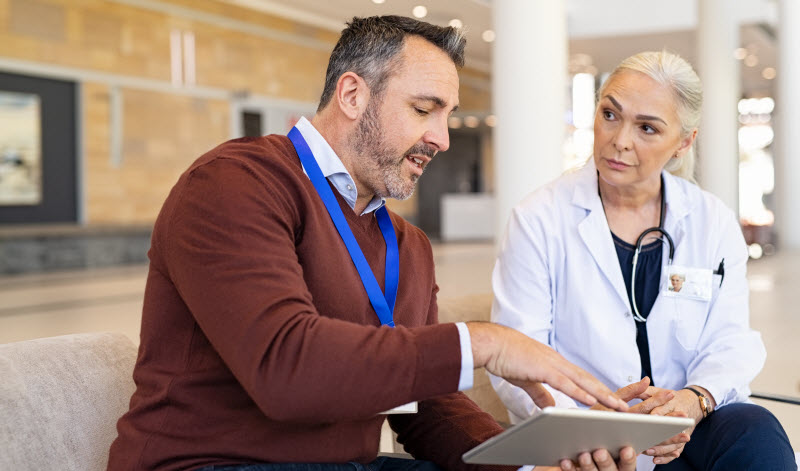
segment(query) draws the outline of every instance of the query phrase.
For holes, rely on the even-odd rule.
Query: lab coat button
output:
[[[625,318],[631,317],[631,313],[630,312],[626,312],[624,316],[627,317]]]
[[[628,376],[627,380],[629,381],[627,382],[632,382],[634,378],[633,376]]]

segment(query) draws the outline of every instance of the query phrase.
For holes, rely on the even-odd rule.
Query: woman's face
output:
[[[680,291],[682,287],[683,281],[678,275],[672,275],[670,278],[671,283],[674,291],[676,292]]]
[[[642,73],[631,71],[625,71],[611,78],[598,103],[594,125],[594,160],[600,176],[605,183],[626,191],[660,187],[659,179],[662,169],[674,155],[682,156],[692,145],[696,131],[687,137],[681,137],[681,124],[678,117],[676,101],[671,90]]]

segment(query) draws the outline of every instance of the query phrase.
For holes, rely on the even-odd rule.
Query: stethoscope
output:
[[[658,227],[652,227],[643,231],[638,238],[636,243],[632,265],[631,284],[631,300],[634,313],[634,319],[638,322],[646,323],[646,318],[642,317],[639,312],[635,297],[635,283],[638,258],[642,248],[643,241],[647,235],[656,232],[661,233],[663,237],[658,239],[667,242],[669,248],[668,259],[668,266],[672,264],[674,253],[674,243],[670,235],[664,228],[664,221],[666,210],[666,192],[663,174],[661,177],[661,199],[659,223]]]

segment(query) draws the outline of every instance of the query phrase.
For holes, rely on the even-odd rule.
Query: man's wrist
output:
[[[493,329],[498,327],[497,325],[487,322],[476,321],[466,322],[471,341],[471,347],[473,355],[473,364],[475,368],[485,367],[495,355],[495,337],[492,333]]]

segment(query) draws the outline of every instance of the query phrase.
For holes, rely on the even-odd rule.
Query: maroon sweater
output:
[[[400,281],[394,313],[397,328],[380,327],[354,266],[322,202],[301,167],[291,142],[284,136],[239,139],[225,143],[199,158],[181,177],[166,200],[154,228],[143,312],[140,349],[133,377],[137,386],[128,411],[118,422],[118,437],[111,446],[108,470],[179,470],[205,466],[268,462],[368,462],[376,458],[383,415],[377,413],[414,400],[422,400],[418,414],[392,416],[389,421],[407,450],[420,459],[433,460],[446,469],[470,469],[459,460],[463,452],[503,430],[457,389],[461,363],[458,333],[453,324],[437,325],[436,292],[431,246],[423,232],[391,212],[400,252]],[[382,289],[384,280],[385,245],[374,214],[357,216],[334,189],[347,220]]]

